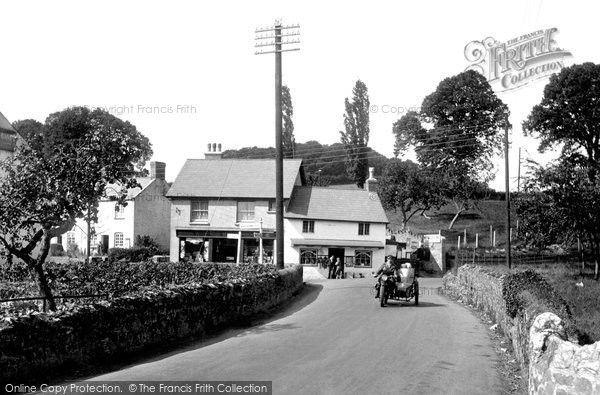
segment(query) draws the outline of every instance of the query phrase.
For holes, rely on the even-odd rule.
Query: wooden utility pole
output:
[[[505,137],[504,135],[505,143],[505,176],[506,198],[506,226],[507,238],[506,259],[506,263],[509,269],[511,269],[511,242],[509,233],[511,228],[510,221],[510,198],[509,165],[509,140],[508,135],[509,127],[508,116],[506,116],[505,123]]]
[[[271,27],[261,28],[257,28],[255,31],[257,43],[255,45],[257,55],[271,53],[275,53],[275,137],[276,159],[276,173],[275,177],[276,193],[276,264],[279,269],[284,268],[284,231],[283,208],[283,158],[282,135],[282,105],[281,101],[282,93],[282,52],[299,50],[299,48],[282,49],[282,45],[299,43],[300,42],[296,37],[290,40],[282,41],[282,37],[289,36],[299,36],[299,25],[283,26],[280,21],[275,21],[275,25]],[[270,47],[274,49],[268,51],[259,51],[263,47]],[[284,34],[281,32],[285,30],[290,32]]]
[[[517,187],[517,193],[521,192],[520,191],[520,181],[521,163],[521,147],[519,147],[519,152],[518,167],[518,171],[517,182],[518,180]]]

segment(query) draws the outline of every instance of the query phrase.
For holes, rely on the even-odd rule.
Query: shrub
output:
[[[141,262],[150,259],[152,256],[157,254],[158,250],[153,247],[139,247],[135,246],[130,248],[113,248],[109,249],[108,253],[109,261],[119,261],[123,260],[129,262]]]
[[[63,248],[62,244],[54,243],[50,245],[49,256],[64,256],[65,254],[64,248]]]

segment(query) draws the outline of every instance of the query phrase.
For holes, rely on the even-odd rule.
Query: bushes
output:
[[[112,248],[108,250],[108,256],[110,261],[119,261],[123,260],[129,262],[141,262],[150,259],[153,255],[157,255],[158,249],[151,247],[138,247],[136,246],[131,248]]]
[[[527,270],[522,272],[517,273],[507,276],[503,284],[503,297],[506,303],[507,308],[507,312],[512,319],[518,314],[523,312],[526,306],[525,302],[527,298],[522,297],[525,290],[547,310],[556,314],[564,319],[568,319],[571,315],[569,307],[565,301],[546,281],[541,275],[532,270]]]
[[[65,254],[64,248],[63,248],[62,244],[55,243],[50,245],[49,256],[64,256]]]

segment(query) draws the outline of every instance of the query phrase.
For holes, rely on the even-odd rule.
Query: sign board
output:
[[[259,228],[259,224],[252,222],[249,223],[241,222],[239,224],[240,229],[250,229]]]
[[[441,240],[441,235],[439,234],[427,234],[422,237],[424,237],[424,241],[428,241],[430,243],[439,243],[443,240]]]
[[[230,239],[238,239],[239,237],[239,233],[227,233],[227,238]]]

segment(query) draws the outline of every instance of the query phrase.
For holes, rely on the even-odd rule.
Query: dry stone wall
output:
[[[287,300],[302,288],[303,282],[301,265],[279,271],[279,276],[264,277],[251,282],[180,286],[158,291],[144,293],[143,296],[123,297],[111,301],[78,308],[72,311],[47,314],[33,314],[17,318],[8,325],[0,327],[0,382],[45,378],[43,374],[68,367],[83,366],[98,361],[106,361],[178,340],[199,337],[256,313],[269,310]]]
[[[534,394],[600,394],[600,342],[587,346],[580,346],[568,341],[563,321],[551,312],[541,312],[533,308],[526,308],[514,317],[508,314],[507,303],[503,295],[503,290],[509,274],[502,274],[474,265],[466,265],[459,268],[457,274],[447,273],[443,279],[443,290],[448,296],[474,306],[490,315],[502,329],[506,337],[512,342],[515,355],[523,370],[529,374],[529,393]]]

